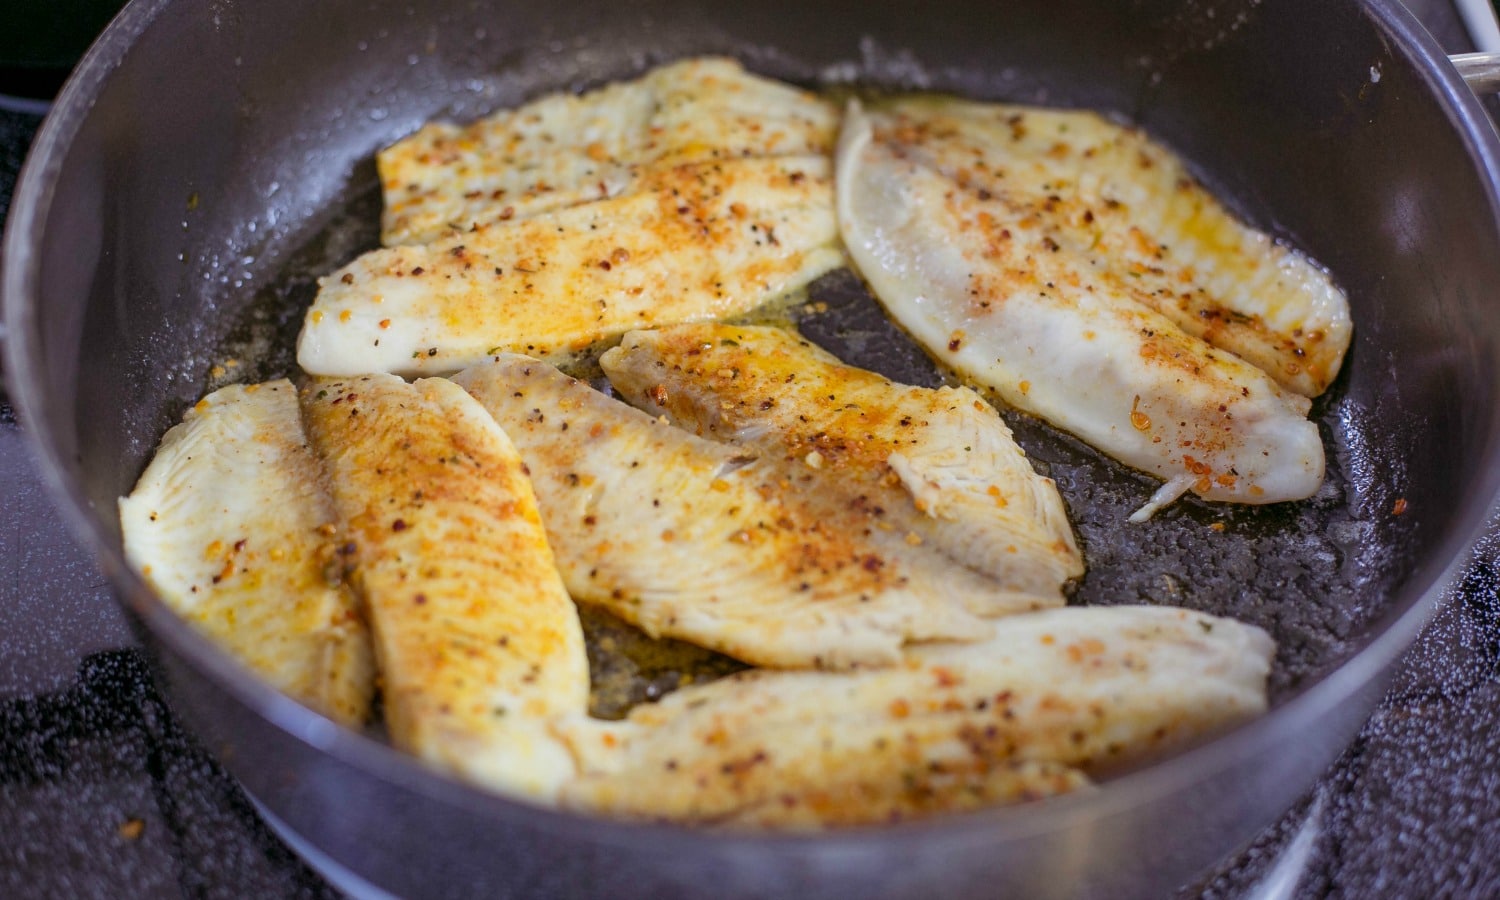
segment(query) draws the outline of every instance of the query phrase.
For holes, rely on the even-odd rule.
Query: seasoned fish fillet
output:
[[[312,374],[345,375],[377,371],[411,375],[457,371],[502,350],[554,358],[633,328],[737,315],[802,286],[840,263],[828,160],[820,155],[767,159],[743,159],[659,168],[645,179],[640,191],[514,222],[499,222],[428,244],[372,251],[322,280],[298,340],[298,363]]]
[[[1338,373],[1353,331],[1347,298],[1313,261],[1239,221],[1190,175],[1176,156],[1138,130],[1114,124],[1094,112],[1052,110],[924,97],[895,103],[875,115],[877,136],[905,156],[956,181],[960,191],[990,194],[994,204],[983,207],[1006,229],[1038,231],[1058,245],[1057,252],[1071,256],[1079,274],[1109,273],[1115,291],[1165,316],[1185,332],[1256,366],[1286,389],[1312,398],[1323,392]]]
[[[384,197],[383,244],[420,244],[502,218],[526,218],[542,212],[629,192],[647,167],[722,159],[832,153],[839,117],[836,106],[785,84],[747,74],[735,60],[702,57],[661,67],[636,80],[609,85],[582,95],[553,94],[466,126],[435,122],[377,155]]]
[[[206,396],[167,434],[130,497],[119,500],[125,555],[166,604],[281,691],[343,723],[358,726],[368,717],[375,675],[369,635],[335,557],[335,512],[301,428],[295,389],[286,379],[257,385],[225,387]]]
[[[943,362],[996,390],[1005,401],[1074,433],[1126,464],[1168,480],[1140,516],[1190,490],[1209,500],[1260,504],[1309,497],[1323,481],[1324,454],[1316,426],[1305,418],[1310,401],[1283,388],[1260,370],[1188,333],[1126,286],[1130,278],[1097,261],[1023,197],[978,185],[970,178],[924,161],[922,147],[959,138],[921,118],[929,106],[916,103],[873,115],[853,106],[841,138],[838,162],[839,225],[857,267],[890,313]]]
[[[653,704],[638,706],[622,723],[574,722],[568,729],[583,775],[563,790],[564,805],[618,815],[698,823],[845,824],[884,818],[900,800],[896,813],[937,811],[920,800],[930,796],[964,809],[962,785],[1017,779],[1024,791],[1072,787],[1084,773],[1132,764],[1262,712],[1274,643],[1259,628],[1183,609],[1156,607],[1073,607],[1011,617],[987,641],[965,644],[942,643],[909,648],[902,666],[850,673],[749,671],[701,686],[688,686]]]
[[[991,627],[975,616],[1036,608],[1051,600],[999,593],[991,582],[896,534],[879,529],[869,514],[820,491],[806,475],[776,460],[756,459],[739,449],[698,438],[570,379],[549,365],[523,357],[506,354],[455,376],[510,434],[529,470],[549,538],[573,598],[602,605],[653,635],[685,639],[760,666],[837,668],[895,663],[905,641],[984,638]]]
[[[549,730],[552,718],[586,713],[590,677],[577,613],[559,577],[523,467],[510,441],[478,404],[452,383],[433,378],[408,385],[395,376],[376,375],[342,381],[317,380],[302,395],[304,413],[315,447],[327,463],[336,505],[349,543],[340,549],[354,569],[354,582],[365,598],[382,674],[385,713],[393,743],[443,768],[505,792],[547,800],[576,772],[570,752]]]
[[[630,333],[600,361],[616,390],[649,413],[659,410],[704,436],[743,445],[815,469],[820,484],[849,493],[914,543],[923,542],[1015,592],[1059,597],[1063,583],[1084,571],[1062,501],[1052,480],[1037,475],[995,410],[968,388],[933,390],[894,383],[874,373],[849,366],[800,337],[780,328],[703,323]]]

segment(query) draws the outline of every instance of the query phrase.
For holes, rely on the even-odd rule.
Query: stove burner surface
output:
[[[0,704],[0,833],[6,836],[0,851],[0,896],[152,896],[176,893],[191,897],[226,895],[331,898],[339,895],[278,840],[259,819],[241,789],[179,725],[157,693],[141,652],[131,649],[95,653],[81,662],[76,685],[65,691]]]

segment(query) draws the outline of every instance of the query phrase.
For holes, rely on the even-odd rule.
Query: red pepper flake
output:
[[[144,821],[138,818],[130,818],[120,824],[117,831],[121,838],[131,841],[135,841],[142,836],[145,826]]]
[[[1150,430],[1152,423],[1150,418],[1138,409],[1140,399],[1139,395],[1135,395],[1130,414],[1130,420],[1132,425],[1136,430],[1144,432]]]
[[[392,524],[392,530],[397,532],[404,531],[408,526],[404,519],[398,518]]]
[[[1393,516],[1398,516],[1403,515],[1407,510],[1408,504],[1405,498],[1398,498],[1394,501],[1391,512]]]

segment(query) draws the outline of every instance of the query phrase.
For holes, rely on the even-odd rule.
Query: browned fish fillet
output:
[[[386,717],[394,744],[440,767],[502,791],[548,801],[575,771],[571,753],[550,731],[551,719],[587,711],[588,669],[577,613],[559,577],[523,467],[509,440],[479,405],[453,383],[434,378],[408,385],[395,376],[374,375],[349,380],[317,380],[303,392],[304,413],[314,444],[328,466],[336,505],[349,542],[341,551],[353,567],[354,582],[366,599],[382,674]]]
[[[652,634],[683,638],[758,665],[833,668],[894,663],[905,641],[984,638],[991,628],[974,613],[995,614],[1046,605],[1047,599],[1012,595],[927,548],[910,546],[900,534],[882,530],[876,517],[818,489],[816,482],[778,460],[754,460],[740,449],[697,438],[596,391],[547,364],[515,355],[504,355],[455,376],[511,435],[530,472],[550,539],[569,589],[576,599],[600,604]]]
[[[555,93],[465,126],[434,122],[377,155],[384,197],[382,241],[387,245],[423,243],[502,218],[525,218],[554,209],[629,192],[646,167],[742,157],[826,154],[832,150],[840,113],[830,102],[785,84],[748,74],[734,59],[700,57],[660,67],[633,81],[614,83],[582,95]]]
[[[738,315],[802,286],[842,262],[832,204],[831,165],[824,155],[732,160],[656,169],[633,193],[552,212],[522,221],[498,222],[428,244],[373,250],[324,278],[298,338],[298,363],[311,374],[348,375],[377,371],[408,375],[452,373],[503,350],[556,358],[633,328]]]
[[[1083,564],[1060,496],[1052,480],[1037,475],[995,410],[968,388],[929,389],[896,384],[872,372],[845,365],[821,349],[781,328],[704,323],[628,333],[620,346],[605,353],[600,362],[615,388],[643,410],[662,412],[701,435],[740,444],[813,470],[820,485],[850,493],[912,542],[928,542],[957,562],[990,577],[1008,591],[1060,597],[1063,583],[1083,573]]]
[[[749,671],[701,686],[688,686],[653,704],[638,706],[622,723],[575,722],[567,729],[584,773],[562,793],[566,806],[623,816],[704,824],[745,824],[806,827],[884,820],[887,816],[968,807],[964,788],[972,785],[1002,800],[1076,786],[1084,773],[1135,763],[1260,713],[1266,707],[1265,684],[1275,646],[1263,630],[1184,609],[1148,607],[1070,607],[1007,618],[988,640],[968,644],[942,643],[909,648],[901,666],[849,673]]]

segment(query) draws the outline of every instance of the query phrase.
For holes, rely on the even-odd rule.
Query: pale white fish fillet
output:
[[[1017,223],[1045,232],[1078,266],[1080,275],[1105,271],[1115,276],[1117,291],[1172,320],[1179,328],[1258,367],[1286,389],[1311,397],[1322,393],[1338,373],[1351,338],[1352,324],[1346,296],[1312,260],[1238,220],[1186,170],[1180,159],[1137,129],[1122,127],[1093,112],[1052,110],[936,98],[915,98],[883,106],[876,122],[877,138],[955,180],[960,191],[992,194],[996,203],[985,208],[1015,232]]]
[[[1085,571],[1056,483],[1037,474],[995,410],[968,388],[929,389],[893,383],[878,374],[850,366],[789,331],[773,327],[700,323],[629,333],[599,360],[611,383],[631,402],[649,412],[661,411],[700,435],[747,446],[816,470],[817,484],[849,494],[914,543],[929,542],[941,553],[991,578],[1006,590],[1061,599],[1062,585]]]
[[[989,640],[966,644],[940,643],[909,648],[902,666],[849,673],[749,671],[701,686],[688,686],[653,704],[640,705],[622,722],[574,721],[565,726],[580,761],[581,778],[565,787],[561,800],[567,806],[621,816],[703,823],[740,820],[760,824],[860,821],[860,803],[873,796],[877,814],[910,783],[917,792],[1023,763],[1098,773],[1139,762],[1261,713],[1274,644],[1265,631],[1227,619],[1170,607],[1070,607],[1008,618]]]
[[[902,146],[876,134],[890,122],[853,108],[847,118],[838,156],[839,223],[852,258],[886,309],[940,361],[995,390],[1006,402],[1072,432],[1125,464],[1168,480],[1152,504],[1167,502],[1189,489],[1209,500],[1258,504],[1306,498],[1318,489],[1324,473],[1324,451],[1315,425],[1306,419],[1309,400],[1283,389],[1257,368],[1186,333],[1161,314],[1135,301],[1108,272],[1097,271],[1075,254],[1062,252],[1043,228],[1003,224],[1008,209],[1002,198],[961,189],[960,182],[919,161]]]
[[[369,635],[336,555],[335,513],[317,460],[308,447],[301,426],[295,389],[288,380],[226,387],[203,397],[165,437],[132,493],[119,504],[126,557],[168,606],[279,690],[345,724],[357,726],[367,720],[376,677]]]
[[[737,61],[721,58],[696,58],[660,67],[633,81],[614,83],[581,95],[553,93],[511,110],[505,110],[466,126],[434,122],[377,155],[384,200],[382,241],[386,246],[423,243],[501,218],[524,218],[577,203],[609,197],[631,190],[645,167],[719,159],[832,153],[839,119],[838,107],[810,93],[745,72]]]
[[[555,717],[587,713],[589,674],[580,624],[548,546],[534,496],[513,445],[486,412],[456,385],[436,378],[406,384],[393,375],[374,375],[345,380],[317,380],[301,395],[309,433],[328,468],[336,504],[349,543],[343,549],[354,567],[354,582],[365,598],[382,675],[385,714],[393,743],[436,766],[503,792],[548,802],[576,771],[569,749],[554,736],[549,725]]]
[[[456,376],[510,434],[529,470],[557,562],[575,600],[599,604],[650,634],[684,639],[760,666],[837,668],[895,663],[905,641],[981,639],[992,629],[974,613],[994,615],[1046,605],[1045,599],[1011,595],[927,548],[909,546],[898,533],[881,531],[869,515],[819,491],[807,476],[775,460],[755,460],[743,450],[696,437],[601,393],[542,362],[504,354]]]
[[[454,372],[503,350],[556,358],[633,328],[738,315],[804,285],[841,263],[829,161],[820,155],[770,159],[741,159],[657,169],[637,193],[572,207],[519,222],[502,222],[432,243],[372,251],[323,279],[298,339],[298,364],[314,375],[346,375],[377,371],[410,375]]]

